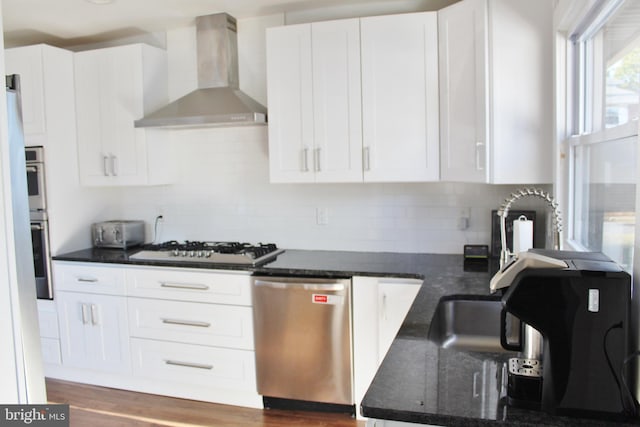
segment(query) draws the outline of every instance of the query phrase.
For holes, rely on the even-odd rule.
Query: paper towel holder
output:
[[[515,256],[509,249],[506,243],[506,220],[512,203],[522,198],[531,196],[540,198],[544,200],[552,211],[553,231],[553,250],[561,250],[561,242],[562,220],[558,205],[550,193],[540,189],[534,188],[524,188],[511,193],[510,197],[503,202],[497,213],[500,218],[501,250],[500,261],[500,270]]]

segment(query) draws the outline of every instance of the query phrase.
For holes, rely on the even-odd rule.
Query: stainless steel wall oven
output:
[[[37,298],[42,299],[53,299],[53,294],[51,278],[51,271],[48,218],[47,214],[44,160],[44,147],[27,147],[25,151],[30,218],[32,246]]]
[[[28,195],[30,212],[34,212],[39,211],[46,212],[45,178],[44,163],[44,152],[43,147],[27,147],[25,151],[27,178]]]

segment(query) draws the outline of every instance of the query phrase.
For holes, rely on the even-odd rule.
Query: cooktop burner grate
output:
[[[274,258],[285,250],[279,249],[273,243],[252,245],[248,243],[234,242],[223,242],[189,241],[180,242],[173,240],[156,244],[145,244],[140,247],[140,251],[130,256],[130,259],[147,260],[159,260],[193,262],[201,262],[258,265]]]

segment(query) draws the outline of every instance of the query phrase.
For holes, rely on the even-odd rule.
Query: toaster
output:
[[[94,247],[109,248],[117,248],[126,249],[133,246],[144,243],[145,226],[144,221],[138,220],[113,220],[111,221],[105,221],[92,224],[92,239]]]

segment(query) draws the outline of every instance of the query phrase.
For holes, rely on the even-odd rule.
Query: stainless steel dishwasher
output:
[[[265,406],[267,397],[344,405],[353,405],[352,376],[351,301],[351,279],[334,279],[275,277],[253,277],[253,294],[254,328],[258,393],[265,397]]]

